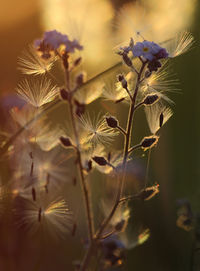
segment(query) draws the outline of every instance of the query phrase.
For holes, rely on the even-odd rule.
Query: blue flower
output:
[[[168,57],[168,53],[167,53],[166,49],[165,49],[161,47],[157,44],[153,42],[151,42],[144,40],[146,41],[140,42],[138,42],[133,46],[132,51],[133,55],[137,57],[143,57],[147,60],[151,61],[155,59],[159,59]]]
[[[49,48],[52,50],[57,50],[61,45],[65,45],[65,51],[69,53],[73,53],[75,49],[82,50],[83,48],[79,43],[77,40],[72,40],[74,41],[69,40],[68,36],[59,32],[55,30],[51,30],[53,31],[48,31],[44,33],[44,36],[42,40],[36,40],[35,42],[35,46],[37,47],[41,47],[41,44],[46,45],[42,47]]]

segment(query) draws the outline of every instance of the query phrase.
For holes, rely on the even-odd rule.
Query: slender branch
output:
[[[69,107],[72,124],[75,137],[76,141],[77,160],[78,164],[81,182],[81,184],[83,192],[86,209],[87,218],[89,235],[90,242],[92,242],[94,233],[94,228],[92,214],[92,210],[90,204],[89,193],[87,185],[85,179],[84,173],[84,169],[82,165],[81,156],[81,154],[79,148],[79,139],[78,132],[76,127],[76,123],[75,116],[73,110],[72,96],[69,100]],[[67,68],[66,71],[66,86],[69,92],[71,92],[69,78],[69,72]]]
[[[124,135],[126,136],[126,132],[123,128],[118,125],[116,128]]]
[[[107,165],[114,169],[115,170],[116,169],[115,166],[114,166],[109,162],[107,160]]]
[[[130,98],[131,102],[133,98],[128,88],[129,87],[124,87],[124,88],[128,94]]]
[[[135,104],[139,87],[140,79],[147,62],[144,62],[141,67],[140,70],[139,75],[138,73],[136,85],[133,97],[131,104],[130,102],[129,112],[127,124],[125,141],[123,158],[122,169],[122,176],[119,182],[117,193],[114,205],[110,213],[106,219],[104,220],[99,229],[96,235],[97,240],[99,238],[100,238],[102,233],[109,223],[113,216],[115,212],[118,207],[123,190],[125,180],[126,170],[126,164],[128,156],[128,152],[130,144],[131,132],[132,125],[135,108]]]
[[[135,107],[135,111],[144,104],[143,100],[142,102],[138,103]]]
[[[132,147],[128,150],[128,154],[129,154],[135,150],[141,147],[143,145],[140,144],[138,144]]]

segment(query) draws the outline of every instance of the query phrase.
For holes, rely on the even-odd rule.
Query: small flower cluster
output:
[[[67,35],[65,35],[55,30],[51,30],[53,31],[49,31],[45,32],[43,39],[39,40],[36,40],[34,44],[38,51],[42,52],[42,57],[44,58],[48,58],[51,56],[50,52],[58,50],[61,46],[64,46],[64,48],[63,52],[68,53],[66,54],[73,53],[74,53],[75,49],[80,50],[84,49],[82,48],[84,47],[80,45],[78,41],[74,39],[73,41],[70,40]]]

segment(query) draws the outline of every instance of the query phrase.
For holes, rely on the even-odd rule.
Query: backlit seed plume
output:
[[[97,99],[102,95],[103,91],[103,89],[104,83],[99,81],[99,82],[92,83],[85,87],[83,87],[79,90],[76,92],[75,97],[78,101],[79,103],[84,104],[89,104],[96,100]]]
[[[43,196],[39,195],[36,201],[31,200],[20,197],[16,198],[16,206],[14,211],[17,219],[18,226],[23,228],[23,229],[31,234],[35,234],[38,233],[50,235],[54,237],[64,237],[67,232],[71,231],[72,225],[73,223],[72,218],[72,214],[68,207],[68,206],[64,199],[59,198],[54,200],[49,200],[49,195],[45,194]]]
[[[56,61],[56,57],[55,56],[48,58],[45,59],[41,57],[34,47],[31,46],[30,45],[28,49],[23,51],[21,55],[18,59],[19,68],[18,68],[23,74],[32,75],[39,75],[44,74],[49,71],[50,71],[55,61]]]
[[[142,97],[153,92],[159,92],[160,97],[170,103],[174,103],[173,102],[165,93],[167,92],[171,92],[179,90],[177,88],[178,80],[174,79],[170,73],[169,65],[166,61],[161,68],[155,73],[152,73],[151,76],[150,76],[143,81],[139,93],[141,97]]]
[[[112,101],[116,103],[120,101],[127,101],[128,95],[125,89],[123,87],[122,89],[121,83],[117,82],[118,83],[115,83],[111,81],[107,82],[105,82],[105,86],[103,88],[103,92],[102,97],[106,100]]]
[[[33,80],[24,79],[18,86],[17,89],[16,89],[20,97],[26,101],[27,102],[38,108],[45,104],[50,102],[57,96],[58,92],[58,88],[52,84],[51,80],[45,78],[42,78]]]
[[[106,120],[106,116],[101,115],[99,114],[98,116],[91,118],[89,114],[84,114],[86,115],[81,116],[80,121],[81,126],[83,130],[84,135],[81,140],[81,143],[90,143],[95,146],[95,145],[100,143],[105,144],[111,143],[114,139],[114,138],[118,133],[119,132],[115,129],[108,127]]]
[[[51,124],[45,123],[42,125],[36,125],[36,133],[37,137],[34,139],[33,137],[33,142],[36,142],[40,147],[43,151],[49,151],[54,148],[59,144],[59,138],[63,133],[60,127],[56,126],[56,124],[54,128]]]
[[[188,32],[183,32],[179,34],[168,44],[167,49],[169,53],[169,56],[173,58],[174,57],[178,56],[185,53],[189,50],[190,50],[194,42],[194,38],[192,34]]]
[[[172,109],[164,105],[160,102],[157,102],[151,106],[145,107],[145,111],[148,124],[150,130],[152,134],[156,134],[160,128],[164,125],[173,114]]]
[[[37,187],[44,188],[48,179],[49,186],[49,190],[59,190],[63,184],[69,181],[70,172],[67,166],[69,159],[70,154],[63,153],[61,146],[55,148],[50,151],[46,152],[47,151],[42,151],[39,147],[35,145],[28,144],[25,146],[13,156],[12,161],[12,165],[15,171],[15,175],[19,178],[25,178],[30,176],[31,167],[34,166],[31,173],[32,177],[36,179],[36,183]],[[30,156],[31,153],[32,159]],[[27,182],[28,185],[28,179]]]

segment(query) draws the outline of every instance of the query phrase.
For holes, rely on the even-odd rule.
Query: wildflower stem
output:
[[[119,203],[120,203],[120,199],[123,193],[123,189],[125,180],[126,171],[126,167],[128,155],[128,151],[130,146],[130,142],[133,118],[135,110],[135,106],[137,95],[139,89],[140,81],[142,74],[147,62],[143,62],[139,72],[137,76],[137,80],[135,89],[132,101],[130,103],[128,118],[126,132],[124,148],[123,160],[122,167],[122,177],[120,178],[116,197],[114,205],[110,213],[106,219],[103,222],[97,232],[96,237],[98,239],[100,238],[102,233],[109,223],[118,207]]]
[[[133,151],[141,147],[143,145],[140,144],[138,144],[132,147],[128,150],[128,154],[132,153]]]
[[[135,111],[136,110],[144,104],[144,102],[142,102],[138,103],[135,107]]]
[[[126,132],[123,128],[118,125],[116,128],[125,136],[126,136]]]
[[[86,207],[86,211],[88,224],[89,238],[92,243],[93,237],[94,229],[93,225],[92,212],[90,203],[89,194],[88,188],[85,180],[84,171],[82,164],[81,158],[81,154],[79,148],[79,139],[77,130],[76,125],[75,116],[73,110],[73,106],[71,98],[69,101],[69,106],[71,119],[77,146],[76,150],[77,152],[77,158],[80,175],[82,188]]]

